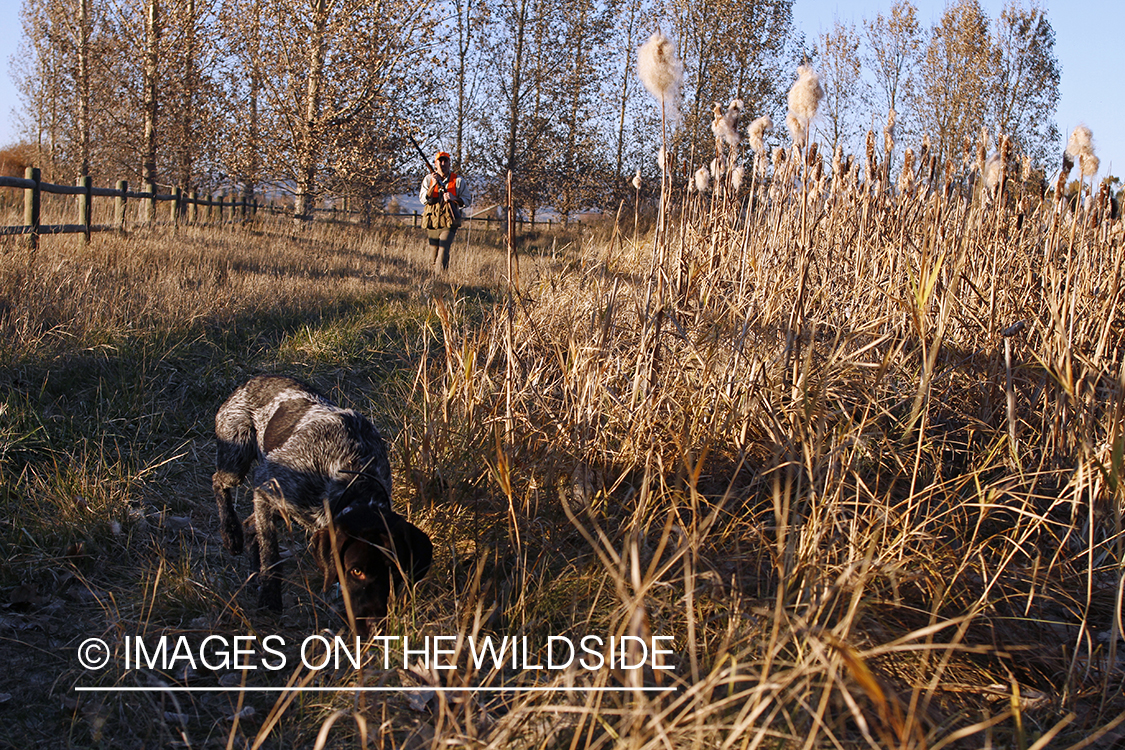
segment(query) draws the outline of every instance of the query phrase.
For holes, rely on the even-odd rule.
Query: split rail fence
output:
[[[184,194],[181,188],[173,188],[170,193],[159,193],[156,186],[148,184],[142,192],[130,191],[127,180],[119,180],[114,188],[95,188],[89,176],[82,177],[72,186],[42,182],[39,168],[27,167],[24,178],[0,176],[0,187],[24,189],[24,220],[22,225],[0,226],[0,236],[26,235],[32,248],[36,247],[40,235],[82,233],[88,241],[91,233],[108,231],[125,232],[128,225],[127,210],[131,201],[141,201],[142,210],[136,223],[144,226],[156,223],[158,202],[169,202],[168,224],[175,226],[184,221],[191,224],[206,223],[242,222],[257,216],[260,210],[272,213],[290,213],[276,207],[244,199],[201,197],[194,191]],[[76,224],[42,224],[42,197],[44,193],[76,196]],[[112,224],[93,224],[93,201],[95,197],[114,198],[114,206]],[[562,222],[516,219],[518,231],[545,225],[549,230]],[[505,219],[485,216],[467,217],[464,222],[482,223],[490,230],[495,222],[500,228],[506,227]],[[409,220],[414,227],[420,227],[420,214],[415,211],[411,213],[382,214],[386,217]],[[315,209],[320,213],[331,214],[330,220],[360,213],[335,209]]]
[[[23,178],[0,176],[0,187],[22,188],[24,192],[24,223],[16,226],[0,226],[0,235],[28,235],[33,247],[40,235],[82,233],[88,239],[91,233],[106,231],[125,231],[127,224],[127,209],[130,199],[142,201],[141,224],[152,224],[156,219],[158,201],[170,202],[169,219],[174,226],[184,219],[189,222],[206,221],[243,220],[258,213],[259,203],[245,200],[206,197],[201,199],[194,190],[185,196],[180,188],[174,188],[171,193],[158,193],[155,185],[146,185],[143,192],[130,191],[127,180],[118,181],[115,189],[93,187],[90,176],[80,177],[74,186],[58,185],[41,181],[40,169],[28,167]],[[42,193],[76,196],[77,222],[73,224],[43,224],[42,222]],[[93,224],[93,197],[114,198],[113,222],[109,224]]]

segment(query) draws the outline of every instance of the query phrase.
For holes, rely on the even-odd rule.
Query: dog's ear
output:
[[[338,555],[349,535],[339,526],[335,526],[335,536],[336,544],[334,549],[332,543],[332,530],[327,526],[314,533],[312,541],[312,547],[317,565],[322,570],[324,579],[323,590],[327,591],[331,585],[336,583],[338,579],[336,562],[334,552]]]
[[[396,522],[392,524],[391,530],[397,555],[402,569],[411,585],[425,576],[431,566],[433,549],[431,541],[427,534],[401,517],[397,517]]]

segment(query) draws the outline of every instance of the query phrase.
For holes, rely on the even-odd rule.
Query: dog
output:
[[[324,577],[324,591],[339,580],[349,602],[358,632],[365,638],[374,624],[385,618],[391,592],[424,577],[432,563],[432,544],[427,534],[391,510],[392,482],[385,444],[377,428],[358,411],[340,408],[306,384],[288,377],[257,376],[241,386],[225,401],[216,414],[217,459],[213,482],[224,548],[238,556],[244,547],[244,531],[233,505],[232,488],[243,482],[257,462],[251,481],[260,571],[259,607],[280,611],[282,602],[276,517],[295,520],[312,534],[311,548]]]

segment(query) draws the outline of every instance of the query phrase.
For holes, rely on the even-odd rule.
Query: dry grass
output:
[[[503,251],[488,243],[456,254],[451,287],[429,285],[414,236],[346,230],[213,230],[80,244],[48,239],[34,258],[11,243],[2,259],[4,424],[0,439],[5,557],[0,652],[15,667],[0,679],[5,711],[23,746],[241,746],[494,747],[1065,747],[1119,742],[1123,714],[1121,644],[1122,258],[1121,226],[1083,213],[1058,215],[1017,191],[999,202],[956,190],[891,196],[838,184],[814,196],[778,177],[737,198],[690,195],[669,202],[667,231],[635,238],[631,228],[523,244],[519,290],[508,296]],[[290,608],[278,619],[250,609],[249,564],[220,554],[209,493],[210,423],[216,404],[248,373],[265,370],[299,374],[372,415],[392,438],[399,507],[435,538],[435,569],[387,624],[390,635],[461,637],[453,671],[383,669],[377,647],[363,672],[248,674],[248,684],[634,688],[629,690],[391,694],[74,694],[72,685],[217,684],[225,675],[80,670],[72,651],[83,637],[281,633],[293,642],[318,628],[340,628],[295,535]],[[673,635],[672,671],[475,669],[468,637],[526,636],[530,644],[583,635]]]

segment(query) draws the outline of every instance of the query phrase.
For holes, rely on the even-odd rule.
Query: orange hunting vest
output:
[[[457,196],[456,185],[456,181],[459,176],[455,173],[451,173],[446,182],[446,189],[455,199]],[[441,187],[440,182],[436,177],[435,183],[430,190],[430,197],[435,199],[439,197],[441,193]]]

